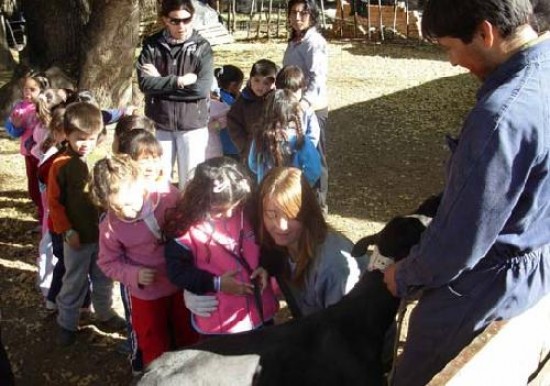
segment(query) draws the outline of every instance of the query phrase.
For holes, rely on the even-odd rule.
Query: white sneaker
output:
[[[53,311],[57,310],[57,306],[56,303],[49,300],[46,300],[46,302],[45,306],[47,310]]]

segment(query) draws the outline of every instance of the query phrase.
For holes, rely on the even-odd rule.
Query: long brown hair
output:
[[[284,210],[284,214],[290,219],[296,219],[304,226],[298,244],[299,254],[297,260],[295,274],[293,280],[298,285],[303,284],[305,275],[310,264],[316,257],[318,246],[323,243],[327,235],[328,227],[314,193],[308,182],[300,169],[289,167],[275,167],[264,178],[259,188],[258,207],[259,222],[258,231],[258,242],[269,249],[282,249],[277,246],[265,227],[263,216],[265,200],[275,200],[280,207]]]
[[[287,148],[288,140],[287,128],[294,128],[296,131],[296,148],[301,149],[304,142],[304,134],[302,124],[302,111],[300,107],[299,102],[291,91],[286,89],[279,89],[274,91],[267,96],[263,110],[262,117],[254,138],[256,148],[256,152],[259,158],[268,162],[275,166],[289,166],[292,161],[292,155]]]

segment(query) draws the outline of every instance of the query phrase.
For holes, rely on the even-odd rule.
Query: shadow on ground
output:
[[[445,161],[448,155],[444,134],[449,133],[456,136],[467,112],[473,104],[478,83],[468,74],[438,79],[419,86],[371,100],[340,108],[329,113],[328,145],[328,160],[330,169],[338,172],[330,173],[329,206],[330,213],[348,217],[383,222],[395,215],[411,212],[425,198],[440,191],[443,184]]]
[[[381,44],[374,42],[370,42],[366,40],[340,41],[331,41],[331,45],[350,45],[343,48],[352,55],[369,56],[381,56],[396,59],[420,59],[446,61],[447,59],[443,51],[435,45],[428,43],[422,42],[412,39],[408,40],[398,39],[393,39]]]

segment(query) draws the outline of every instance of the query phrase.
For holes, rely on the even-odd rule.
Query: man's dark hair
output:
[[[163,0],[161,4],[160,11],[160,15],[167,17],[170,12],[183,9],[190,13],[190,14],[194,16],[195,10],[191,0]]]
[[[428,0],[426,4],[422,18],[422,33],[425,38],[432,39],[443,37],[450,37],[459,38],[466,44],[471,42],[478,26],[485,20],[489,21],[501,34],[505,38],[514,33],[519,26],[528,24],[532,17],[532,6],[530,0]]]
[[[534,29],[540,33],[546,31],[550,29],[550,0],[531,0],[533,7],[533,12],[534,14],[531,23]]]

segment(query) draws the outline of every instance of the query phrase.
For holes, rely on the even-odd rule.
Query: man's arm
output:
[[[486,255],[506,225],[525,187],[533,161],[537,155],[536,144],[518,127],[514,127],[515,120],[498,120],[479,110],[470,115],[453,158],[448,180],[437,215],[422,236],[420,243],[412,249],[409,257],[398,263],[396,269],[397,292],[401,296],[405,295],[411,286],[437,287],[449,283],[464,271],[473,267]]]

